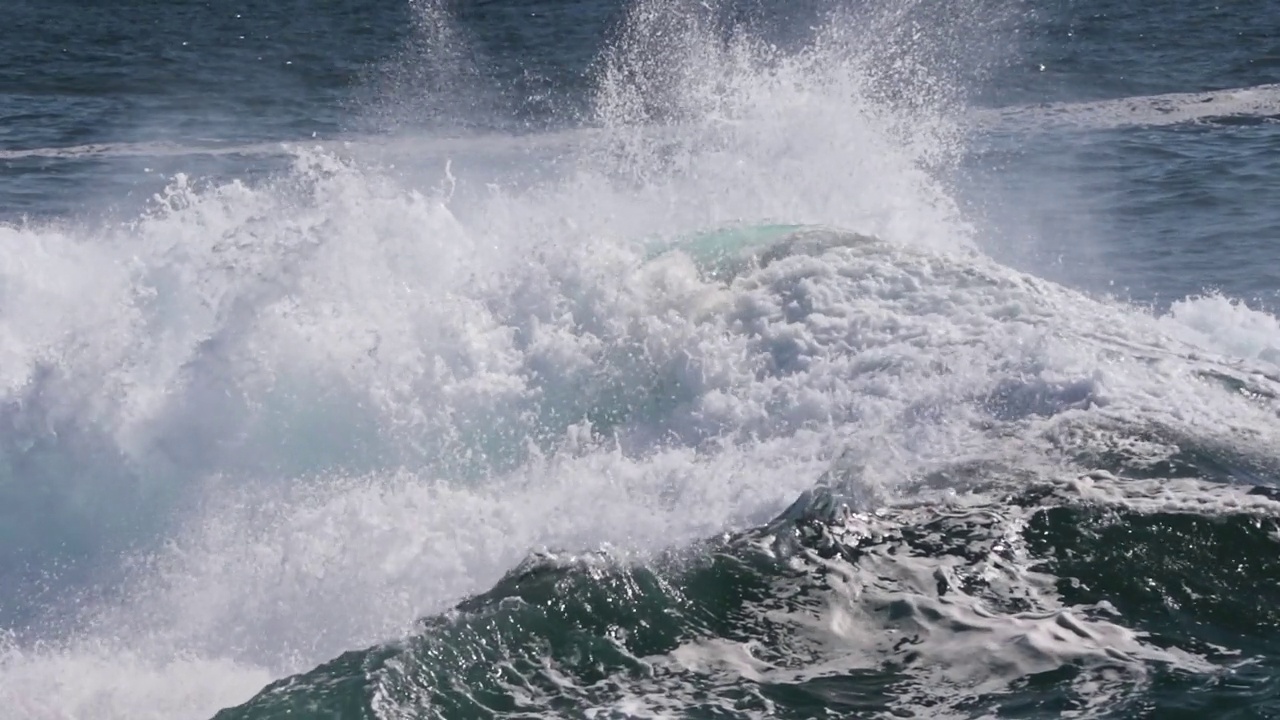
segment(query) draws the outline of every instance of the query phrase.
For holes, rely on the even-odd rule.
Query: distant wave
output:
[[[98,143],[69,146],[0,150],[0,160],[18,160],[34,158],[74,159],[98,157],[161,157],[250,155],[259,156],[283,153],[283,145],[278,143],[226,144],[218,145],[184,144],[167,141],[148,142],[138,142]]]
[[[411,158],[420,159],[458,154],[467,156],[517,153],[546,150],[567,150],[601,135],[600,131],[588,127],[523,135],[485,134],[452,135],[447,132],[433,134],[425,130],[420,133],[388,136],[355,134],[321,139],[303,138],[251,143],[196,141],[187,143],[172,141],[119,142],[0,150],[0,160],[50,159],[137,158],[225,157],[232,156],[249,157],[290,156],[300,147],[341,155],[356,153],[373,158]],[[655,128],[656,135],[670,135],[672,130]]]
[[[1280,121],[1280,83],[1197,93],[1178,93],[1127,97],[1107,100],[1035,104],[971,111],[975,126],[1013,131],[1068,129],[1100,129],[1133,126],[1163,126],[1187,123],[1239,125]],[[518,147],[545,149],[568,148],[600,133],[595,129],[581,128],[526,135],[492,134],[474,136],[409,136],[403,137],[353,136],[336,139],[224,144],[186,144],[170,141],[98,143],[71,146],[0,150],[0,160],[18,160],[34,158],[75,159],[102,157],[264,156],[288,154],[289,146],[303,144],[331,151],[357,146],[390,155],[403,153],[428,154],[509,151]],[[680,127],[668,125],[650,128],[647,134],[659,137],[680,132]]]
[[[1130,97],[1096,101],[1051,103],[1001,108],[976,112],[974,117],[980,125],[995,126],[1010,129],[1100,129],[1133,126],[1163,126],[1187,123],[1218,124],[1245,124],[1269,122],[1280,122],[1280,83],[1196,93],[1178,93]]]

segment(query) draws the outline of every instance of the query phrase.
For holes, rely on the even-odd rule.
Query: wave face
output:
[[[1247,712],[1275,701],[1274,659],[1257,660],[1275,640],[1275,573],[1265,558],[1275,551],[1278,505],[1272,492],[1255,494],[1187,480],[1125,480],[1097,471],[1074,481],[1026,482],[1000,500],[945,497],[863,513],[831,513],[833,495],[825,491],[804,496],[791,513],[772,524],[635,565],[603,554],[532,557],[489,591],[425,621],[405,641],[344,654],[308,673],[272,684],[246,705],[217,714],[217,720],[321,716],[316,708],[347,718],[609,717],[812,717],[817,715],[974,717],[996,713],[1011,717]],[[1204,570],[1229,553],[1242,559],[1231,569]],[[950,475],[1000,475],[990,469],[953,468]]]
[[[590,129],[455,142],[420,139],[287,149],[292,167],[260,183],[175,179],[147,213],[121,225],[54,222],[0,225],[0,616],[0,703],[25,718],[528,717],[808,717],[818,714],[969,716],[1140,713],[1172,707],[1249,711],[1273,701],[1275,501],[1280,425],[1280,323],[1225,297],[1187,298],[1162,315],[1091,297],[991,261],[946,187],[964,140],[951,87],[926,61],[990,26],[978,15],[922,25],[918,6],[819,23],[810,40],[781,49],[738,30],[704,3],[639,2],[599,66]],[[433,33],[447,27],[448,15],[431,3],[417,6]]]

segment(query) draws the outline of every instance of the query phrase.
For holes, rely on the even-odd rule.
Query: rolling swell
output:
[[[412,636],[398,643],[348,653],[308,673],[274,683],[245,705],[218,713],[217,720],[295,717],[650,717],[656,715],[801,718],[832,713],[885,718],[928,710],[950,716],[1048,717],[1081,710],[1098,717],[1263,711],[1276,700],[1275,663],[1266,650],[1274,643],[1280,576],[1266,559],[1276,551],[1280,506],[1269,494],[1209,485],[1183,490],[1215,509],[1197,514],[1176,508],[1140,510],[1094,499],[1079,486],[1141,496],[1143,491],[1106,472],[1091,477],[1034,485],[1000,498],[923,504],[832,516],[821,503],[804,504],[765,527],[699,544],[641,564],[604,555],[534,555],[486,593],[465,600],[448,613],[423,620]],[[1240,562],[1205,571],[1230,555]]]

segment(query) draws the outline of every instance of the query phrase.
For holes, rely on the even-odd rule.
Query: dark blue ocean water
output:
[[[1280,717],[1276,487],[1280,464],[1280,3],[1086,0],[848,2],[535,0],[249,2],[12,0],[0,6],[0,703],[18,718],[189,718],[228,717]]]

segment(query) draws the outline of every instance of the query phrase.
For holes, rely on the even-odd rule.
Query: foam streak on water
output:
[[[643,563],[657,551],[765,523],[823,477],[859,512],[898,502],[931,483],[979,493],[1032,476],[1066,483],[1100,457],[1122,455],[1129,467],[1159,466],[1187,439],[1255,469],[1275,467],[1277,321],[1218,298],[1186,300],[1166,318],[1089,298],[987,260],[942,182],[962,140],[922,70],[886,101],[872,35],[834,21],[796,54],[724,32],[698,4],[638,3],[623,39],[602,61],[594,131],[523,140],[427,165],[354,144],[340,153],[300,146],[290,170],[263,184],[176,178],[150,212],[124,225],[33,224],[0,226],[0,529],[0,573],[36,590],[0,598],[19,632],[0,646],[0,704],[28,718],[202,718],[248,699],[268,682],[411,630],[414,622],[486,589],[536,547],[613,548],[614,556]],[[1151,662],[1204,672],[1208,661],[1188,651],[1160,649],[1120,624],[1075,620],[1065,600],[1033,604],[1052,620],[987,609],[984,599],[911,615],[933,622],[924,648],[955,692],[989,692],[1080,659],[1119,655],[1134,674]],[[739,648],[693,637],[659,662],[733,678],[821,674],[814,668],[877,665],[898,651],[864,634],[880,620],[859,614],[857,581],[826,588],[830,612],[793,607],[777,628],[823,624],[807,670],[776,656],[760,667]],[[807,226],[785,248],[743,247],[737,264],[678,246],[699,231],[772,223]],[[874,561],[886,601],[923,603],[935,567],[896,565],[888,552]],[[684,680],[676,679],[591,700],[639,714]],[[1006,664],[969,664],[973,623],[991,647],[1018,645]],[[1020,565],[1006,582],[1046,586]],[[1011,472],[946,474],[965,463]]]
[[[1131,126],[1159,126],[1189,123],[1264,123],[1280,121],[1280,84],[1268,84],[1198,93],[1174,93],[1096,101],[1051,103],[1034,106],[1020,106],[975,112],[975,117],[979,122],[1017,126],[1025,130],[1104,129]]]

